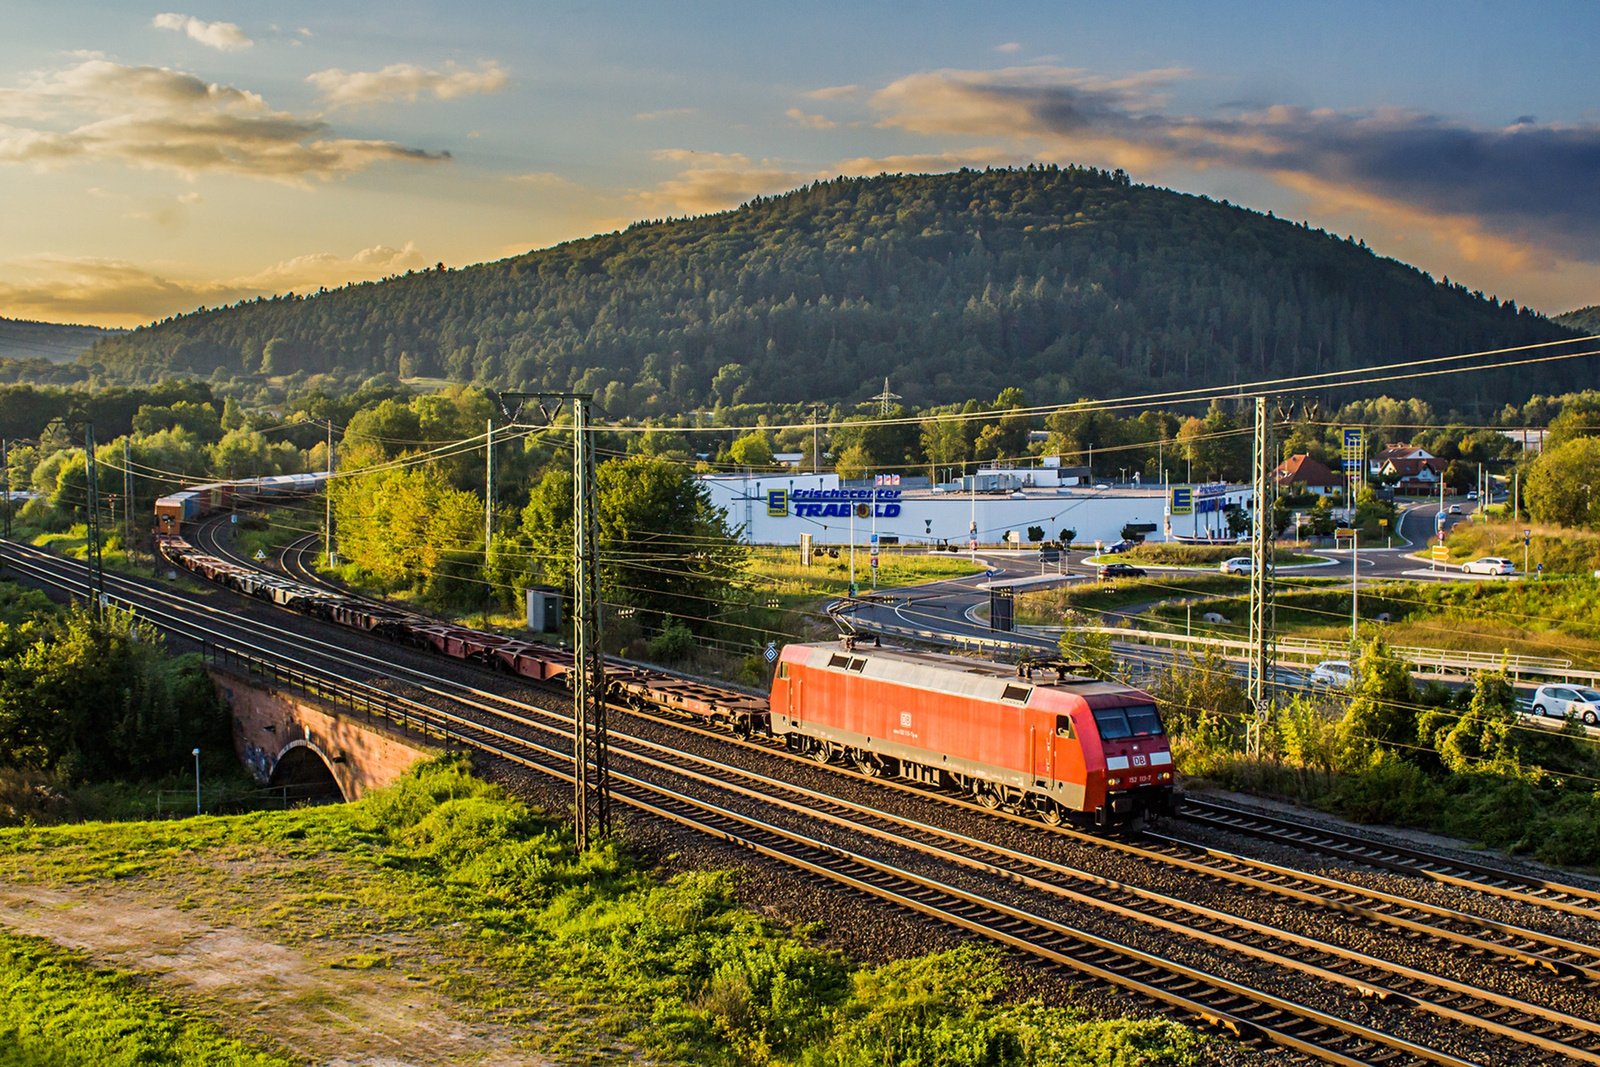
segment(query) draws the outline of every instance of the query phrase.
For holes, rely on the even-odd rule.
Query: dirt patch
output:
[[[173,996],[238,1037],[329,1067],[426,1067],[467,1064],[489,1067],[540,1067],[553,1061],[517,1045],[519,1029],[435,992],[397,958],[373,950],[379,946],[302,930],[311,939],[300,945],[282,943],[253,930],[137,893],[102,885],[84,889],[0,883],[0,924],[86,953],[99,964],[148,976],[154,989]]]

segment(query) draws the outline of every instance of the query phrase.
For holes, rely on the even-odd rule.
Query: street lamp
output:
[[[195,765],[196,789],[196,814],[198,817],[201,813],[201,799],[200,766],[199,761],[200,749],[196,747],[192,749]]]

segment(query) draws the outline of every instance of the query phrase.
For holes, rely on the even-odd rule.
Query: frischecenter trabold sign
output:
[[[879,518],[897,518],[902,512],[900,488],[868,488],[808,489],[774,489],[767,492],[767,513],[771,517],[828,518],[848,518],[861,504],[866,506],[866,514],[860,517],[871,517],[874,509]]]

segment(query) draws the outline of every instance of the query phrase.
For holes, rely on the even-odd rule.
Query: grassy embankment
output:
[[[1535,571],[1542,562],[1545,575],[1574,575],[1591,576],[1600,566],[1600,531],[1534,524],[1494,522],[1460,522],[1445,537],[1452,564],[1489,556],[1500,556],[1512,559],[1520,572],[1524,566],[1523,530],[1530,530],[1526,559],[1528,570]]]
[[[1249,544],[1215,546],[1174,543],[1145,543],[1109,558],[1137,564],[1143,563],[1162,566],[1215,567],[1227,559],[1249,555]],[[1279,566],[1292,566],[1322,562],[1319,557],[1279,547],[1275,557]]]
[[[441,1037],[414,1025],[412,1014],[471,1033],[495,1033],[563,1061],[866,1066],[888,1063],[1177,1067],[1201,1062],[1206,1048],[1191,1030],[1162,1021],[1090,1020],[1076,1011],[1013,998],[998,956],[977,946],[865,968],[815,941],[815,930],[787,931],[737,905],[730,873],[693,872],[662,879],[615,846],[573,861],[570,834],[452,763],[428,765],[359,803],[287,812],[140,825],[110,824],[0,831],[0,887],[9,898],[54,899],[37,923],[98,908],[140,908],[256,945],[293,984],[253,969],[234,983],[205,981],[210,958],[202,951],[165,977],[136,980],[108,974],[87,960],[16,937],[0,941],[0,1036],[23,1032],[33,1044],[22,1064],[133,1063],[277,1064],[276,1056],[359,1059],[405,1050],[377,1042],[371,1020],[431,1042]],[[70,1026],[73,1019],[120,1021],[120,1025]],[[230,1039],[275,1052],[253,1055]]]

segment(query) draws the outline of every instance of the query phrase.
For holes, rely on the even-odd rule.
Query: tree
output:
[[[707,491],[684,467],[658,458],[637,456],[603,463],[595,470],[600,538],[602,596],[607,602],[635,606],[660,623],[677,617],[695,629],[704,629],[707,617],[724,603],[749,554],[737,540],[722,509],[712,507]],[[566,467],[548,471],[533,491],[522,515],[520,536],[538,575],[546,582],[570,589],[572,585],[573,518],[573,475]]]
[[[1556,448],[1576,438],[1600,436],[1600,393],[1585,389],[1582,393],[1564,398],[1560,414],[1550,421],[1544,444],[1546,450]]]
[[[1486,672],[1476,675],[1470,702],[1465,713],[1438,711],[1425,712],[1418,721],[1419,735],[1433,745],[1445,766],[1456,773],[1490,771],[1506,774],[1516,773],[1521,759],[1515,732],[1520,723],[1515,690],[1504,671]]]
[[[1600,454],[1600,438],[1584,436],[1572,439],[1553,449],[1546,450],[1532,463],[1522,491],[1529,511],[1536,521],[1566,526],[1593,526],[1600,522]]]
[[[243,409],[236,398],[230,396],[225,399],[223,412],[220,422],[221,429],[229,431],[242,428],[245,422]]]
[[[289,341],[281,337],[273,337],[264,346],[260,370],[261,374],[268,376],[287,374],[290,370],[292,347]]]
[[[1029,526],[1026,531],[1028,541],[1031,543],[1037,543],[1043,541],[1045,535],[1044,528],[1037,526]]]
[[[1413,754],[1418,740],[1417,706],[1418,696],[1407,665],[1391,652],[1380,637],[1368,644],[1356,665],[1355,691],[1340,724],[1339,739],[1339,765],[1344,771],[1362,770],[1383,755],[1397,755],[1403,758]]]
[[[859,444],[849,446],[840,453],[835,462],[835,470],[841,480],[846,481],[862,479],[866,475],[870,458],[863,447]]]
[[[1064,528],[1058,532],[1058,542],[1064,547],[1069,547],[1076,538],[1077,534],[1076,530],[1071,528]]]
[[[739,466],[760,469],[770,467],[773,463],[773,452],[765,433],[757,430],[735,440],[730,447],[730,454],[733,462]]]

